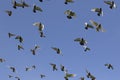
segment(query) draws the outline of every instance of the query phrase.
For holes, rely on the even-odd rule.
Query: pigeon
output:
[[[109,5],[109,8],[112,9],[117,7],[114,1],[104,1],[105,4]]]
[[[13,36],[17,36],[14,34],[9,32],[8,35],[9,39],[10,38]]]
[[[88,51],[90,51],[90,48],[86,46],[83,46],[85,52]]]
[[[65,72],[64,80],[65,79],[66,80],[70,80],[68,79],[76,76],[76,74],[72,74],[67,72],[66,70]]]
[[[43,2],[43,0],[38,0],[41,2]]]
[[[18,45],[18,50],[22,50],[20,49],[24,50],[24,49],[22,45]]]
[[[11,16],[12,15],[12,11],[10,10],[6,10],[5,12],[9,15],[7,16]]]
[[[14,77],[12,75],[8,75],[9,79],[10,78]]]
[[[24,9],[24,5],[21,3],[19,3],[14,0],[12,0],[13,8],[16,9],[18,7],[23,7]]]
[[[21,0],[23,6],[22,7],[22,8],[26,7],[30,7],[30,5],[25,2],[26,1]]]
[[[36,13],[36,11],[44,12],[43,11],[40,7],[39,7],[34,4],[33,7],[33,12]]]
[[[13,71],[11,72],[16,72],[16,71],[15,67],[11,67],[9,68]]]
[[[113,67],[112,64],[105,64],[105,65],[108,69],[112,69],[113,71]]]
[[[34,25],[32,26],[37,26],[39,31],[42,32],[44,29],[44,25],[40,22],[36,22],[32,24]]]
[[[5,59],[1,58],[0,59],[0,63],[6,62],[5,61]]]
[[[66,71],[65,67],[61,64],[60,67],[61,71]]]
[[[91,78],[91,80],[95,80],[96,79],[91,73],[86,70],[87,74],[87,76],[86,74],[87,78]]]
[[[31,49],[30,51],[31,51],[33,55],[36,55],[35,49]]]
[[[34,65],[33,64],[32,69],[36,69],[36,66]]]
[[[20,78],[16,76],[15,78],[18,80],[20,80]]]
[[[53,71],[57,70],[56,71],[58,70],[56,66],[56,64],[50,63],[51,67],[52,65]]]
[[[102,25],[92,20],[90,20],[91,24],[96,27],[96,31],[99,32],[100,31],[105,32],[105,31],[102,27]]]
[[[102,8],[92,8],[94,9],[90,9],[92,10],[90,11],[97,12],[98,17],[99,16],[103,16],[103,13]]]
[[[47,77],[43,74],[40,74],[41,79],[42,78]]]
[[[22,37],[18,35],[18,36],[15,37],[15,39],[18,39],[21,44],[23,41],[24,41]]]
[[[44,31],[40,31],[40,37],[46,37],[43,32]]]
[[[65,0],[64,4],[73,3],[75,1],[71,0]]]
[[[86,21],[85,24],[85,28],[87,31],[90,27],[92,29],[95,27],[93,26],[92,25],[87,23]]]
[[[83,46],[87,44],[87,41],[83,38],[78,38],[74,39],[75,42],[79,42],[81,46],[82,45]]]
[[[57,54],[61,54],[63,57],[61,50],[60,49],[55,47],[50,47],[55,51],[56,51]]]
[[[66,14],[68,19],[72,19],[72,17],[76,17],[76,13],[70,10],[67,10],[63,13]]]

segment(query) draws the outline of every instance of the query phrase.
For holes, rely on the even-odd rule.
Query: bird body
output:
[[[112,69],[113,71],[113,67],[112,64],[105,64],[105,65],[108,69]]]
[[[43,11],[40,7],[39,7],[34,4],[33,7],[33,12],[36,13],[36,11],[44,12]]]
[[[56,64],[50,63],[51,67],[52,65],[53,71],[57,70],[56,71],[58,70]]]

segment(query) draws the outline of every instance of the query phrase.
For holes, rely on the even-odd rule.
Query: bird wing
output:
[[[69,15],[70,15],[71,10],[66,10],[64,13],[64,14]]]
[[[78,38],[74,39],[74,41],[79,42],[81,41],[81,38]]]
[[[58,51],[58,48],[54,47],[51,47],[53,50]]]
[[[94,8],[92,9],[91,10],[91,11],[96,12],[100,12],[100,9],[98,8]]]
[[[112,5],[112,2],[110,1],[105,1],[103,2],[109,5]]]
[[[43,12],[42,8],[41,8],[37,6],[36,5],[36,10],[41,11],[39,12]]]
[[[92,20],[90,20],[91,24],[97,27],[99,24],[96,22]]]

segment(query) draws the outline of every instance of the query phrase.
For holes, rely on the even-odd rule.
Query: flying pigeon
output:
[[[99,16],[103,16],[103,12],[102,8],[92,8],[94,9],[90,9],[92,10],[90,11],[97,12],[98,17]]]
[[[51,67],[52,65],[53,71],[57,70],[56,71],[58,70],[56,66],[56,64],[50,63]]]
[[[10,78],[14,77],[12,75],[8,75],[9,79]]]
[[[9,39],[10,38],[13,36],[17,36],[14,34],[9,32],[8,35]]]
[[[9,15],[7,16],[11,16],[12,15],[12,11],[10,10],[6,10],[5,12]]]
[[[15,78],[18,80],[20,80],[20,78],[16,76]]]
[[[55,51],[56,51],[57,54],[63,54],[62,53],[60,49],[55,47],[50,47]],[[63,56],[64,55],[62,55],[62,56]]]
[[[105,65],[108,69],[112,69],[113,71],[113,67],[112,64],[105,64]]]
[[[90,20],[91,24],[96,27],[96,31],[99,32],[100,31],[105,32],[105,31],[102,27],[102,25],[92,20]]]
[[[5,62],[5,59],[1,58],[0,59],[0,63]]]
[[[87,42],[84,38],[83,38],[77,38],[73,40],[76,42],[77,42],[81,43],[79,44],[83,46],[88,43]]]
[[[34,25],[32,26],[37,26],[39,31],[41,32],[42,30],[43,32],[44,26],[41,22],[36,22],[32,24]]]
[[[40,74],[41,79],[42,78],[47,77],[43,74]]]
[[[71,0],[65,0],[64,4],[73,3],[75,1]]]
[[[66,14],[68,19],[72,19],[72,17],[76,17],[76,13],[70,10],[67,10],[63,13]]]
[[[61,64],[60,67],[61,71],[66,71],[65,67]]]
[[[109,5],[109,8],[112,9],[117,7],[114,1],[104,1],[105,4]]]
[[[22,50],[20,49],[24,50],[24,49],[22,45],[18,45],[18,50]]]
[[[91,78],[91,80],[95,80],[96,79],[91,73],[86,70],[87,74],[87,78]]]
[[[93,26],[92,25],[87,23],[86,21],[85,24],[85,28],[87,31],[90,27],[92,29],[95,27]]]
[[[15,39],[18,39],[21,44],[23,41],[24,41],[22,37],[18,35],[18,36],[15,37]]]
[[[12,0],[13,8],[16,9],[18,7],[23,7],[24,9],[24,5],[21,3],[19,3],[14,0]]]
[[[40,37],[46,37],[43,32],[44,31],[40,31]]]
[[[11,72],[16,72],[16,71],[15,67],[11,67],[9,68],[13,71]]]
[[[66,70],[65,72],[65,77],[64,75],[65,80],[70,80],[68,79],[76,76],[76,74],[72,74],[67,72]]]
[[[21,0],[21,2],[23,6],[22,5],[23,9],[25,7],[30,7],[30,5],[25,2],[26,1]]]
[[[43,11],[40,7],[39,7],[34,4],[33,7],[33,12],[36,13],[36,11],[44,12]]]

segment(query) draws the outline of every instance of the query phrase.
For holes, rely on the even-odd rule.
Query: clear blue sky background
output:
[[[3,58],[7,61],[3,63],[0,63],[0,79],[7,80],[17,80],[13,78],[9,79],[8,76],[9,74],[14,76],[18,76],[23,80],[40,80],[40,74],[44,74],[47,76],[42,80],[64,80],[64,74],[60,69],[60,64],[62,64],[68,69],[69,73],[74,73],[78,75],[74,78],[70,78],[70,80],[79,80],[80,77],[85,77],[86,80],[90,80],[86,77],[86,69],[92,73],[96,78],[96,80],[119,80],[120,78],[119,74],[120,72],[120,46],[120,30],[120,25],[119,27],[120,19],[120,8],[119,4],[120,2],[119,0],[115,0],[116,5],[117,3],[117,8],[112,10],[111,9],[110,10],[108,5],[104,4],[103,0],[75,0],[75,2],[67,5],[64,4],[64,0],[44,0],[44,2],[39,2],[39,0],[26,0],[24,1],[32,6],[28,8],[21,8],[19,7],[15,10],[12,6],[11,0],[1,0],[0,3],[0,58]],[[84,23],[87,22],[89,23],[89,20],[93,20],[97,22],[101,23],[106,32],[102,33],[103,32],[95,32],[97,31],[91,29],[87,30],[84,29]],[[13,38],[8,38],[8,31],[17,35],[21,35],[24,39],[23,46],[26,50],[17,50],[17,44],[19,44],[19,42]],[[83,37],[88,41],[88,45],[91,49],[90,51],[86,52],[85,53],[83,49],[79,44],[79,43],[74,42],[74,39],[79,37]],[[45,26],[44,32],[46,36],[46,38],[41,38],[39,35],[38,28],[32,25],[35,22],[40,22],[44,24]],[[75,12],[76,12],[76,18],[70,19],[72,20],[67,19],[65,14],[64,13],[64,12],[69,9],[70,9]],[[91,11],[92,8],[99,8],[99,7],[103,8],[104,16],[97,16],[96,13],[92,12]],[[32,12],[33,4],[35,4],[39,6],[43,9],[43,12],[39,12],[35,13]],[[40,48],[35,56],[32,55],[30,51],[34,46],[36,44],[40,46]],[[51,49],[51,47],[57,47],[61,49],[63,54],[63,56],[56,54],[54,50]],[[36,69],[26,72],[25,69],[26,66],[33,66],[31,65],[36,65]],[[52,71],[52,69],[49,63],[55,63],[57,66],[59,70],[57,71]],[[106,63],[110,63],[113,65],[114,69],[115,70],[111,70],[107,69],[104,65]],[[11,71],[8,67],[8,66],[12,66],[16,67],[17,72],[15,73],[11,72]],[[8,16],[4,11],[6,10],[12,10],[13,12],[12,16]]]

